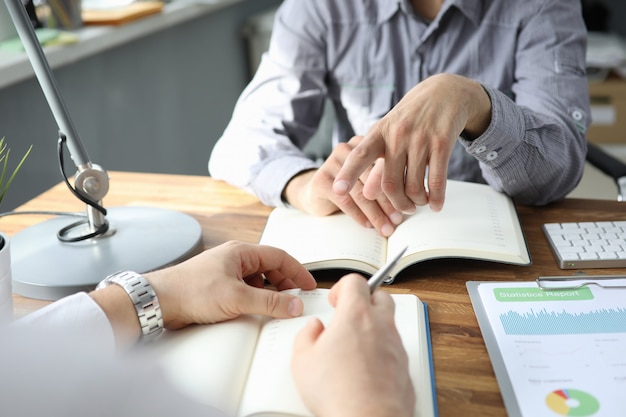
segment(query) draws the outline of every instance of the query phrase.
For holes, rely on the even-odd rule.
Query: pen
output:
[[[372,294],[381,284],[387,278],[390,271],[397,263],[407,249],[406,245],[403,249],[390,260],[370,278],[367,283]]]

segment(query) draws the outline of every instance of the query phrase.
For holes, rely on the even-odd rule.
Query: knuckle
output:
[[[440,134],[434,134],[431,138],[431,148],[433,153],[440,153],[447,152],[449,145],[449,140],[448,136]]]
[[[351,151],[349,157],[357,161],[365,160],[369,158],[369,153],[368,149],[363,146],[355,146]]]
[[[311,181],[314,187],[319,186],[325,187],[327,183],[328,184],[332,183],[335,177],[332,169],[326,165],[316,171],[316,172],[313,176]]]
[[[353,147],[349,144],[344,142],[340,142],[335,146],[334,150],[340,154],[345,154],[349,153],[352,149]]]
[[[412,126],[406,119],[402,118],[397,120],[392,129],[390,129],[390,136],[389,134],[390,139],[399,138],[407,138],[411,134]]]
[[[429,178],[428,183],[429,190],[432,192],[433,191],[437,192],[442,191],[445,189],[446,182],[445,178],[438,176],[436,176],[432,178]]]
[[[268,296],[266,298],[266,311],[270,313],[276,312],[279,310],[280,302],[280,298],[281,298],[278,292],[268,292]]]
[[[337,198],[336,202],[335,202],[339,208],[343,211],[349,210],[350,208],[354,206],[355,202],[352,193],[347,194],[338,198]]]
[[[418,184],[411,183],[407,183],[405,186],[405,193],[411,200],[415,201],[422,193],[422,188],[417,185]]]
[[[381,187],[383,191],[386,195],[393,195],[397,194],[398,191],[398,187],[395,183],[395,182],[391,180],[386,180],[384,178],[381,182]]]
[[[229,248],[235,248],[242,245],[242,242],[234,240],[229,240],[223,244],[224,247]]]

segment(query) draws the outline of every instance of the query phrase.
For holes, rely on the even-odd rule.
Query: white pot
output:
[[[4,243],[0,251],[0,324],[7,323],[13,319],[13,301],[11,268],[10,245],[10,240],[8,236],[0,232],[0,237]]]

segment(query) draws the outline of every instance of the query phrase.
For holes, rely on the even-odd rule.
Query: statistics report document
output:
[[[542,416],[613,417],[625,414],[626,406],[626,288],[604,288],[592,285],[574,289],[542,290],[533,282],[468,282],[467,286],[509,416],[514,417],[533,417]]]

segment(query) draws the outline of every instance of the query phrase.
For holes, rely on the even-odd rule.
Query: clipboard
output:
[[[502,282],[468,281],[466,285],[493,368],[507,413],[511,417],[528,417],[540,415],[581,415],[598,417],[620,415],[626,407],[626,398],[623,393],[625,383],[614,373],[626,366],[626,310],[626,276],[574,276],[563,277],[539,277],[536,281]],[[536,327],[524,327],[525,321],[542,324]],[[568,399],[579,400],[566,403]]]
[[[575,275],[570,276],[554,276],[538,277],[536,280],[538,287],[544,290],[571,290],[593,285],[608,289],[613,288],[620,289],[626,289],[626,276],[622,275],[599,275],[595,276]]]
[[[508,417],[523,417],[516,400],[515,393],[511,381],[508,377],[504,360],[502,356],[494,333],[490,325],[486,310],[480,300],[481,298],[478,289],[481,282],[477,281],[468,281],[466,285],[478,322],[488,353],[502,397]]]

